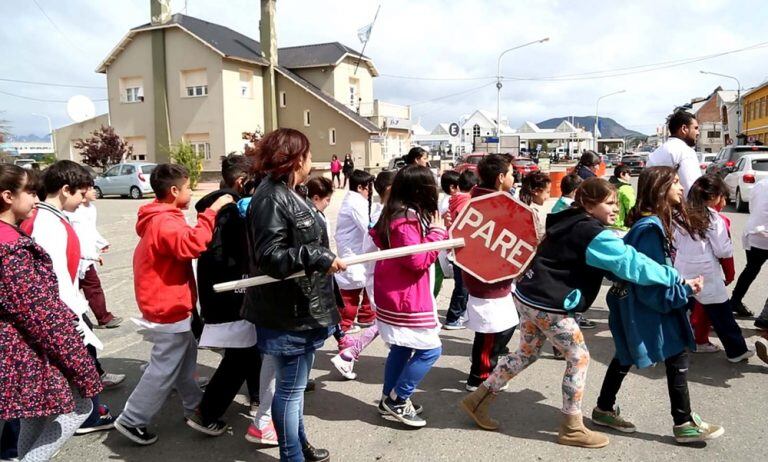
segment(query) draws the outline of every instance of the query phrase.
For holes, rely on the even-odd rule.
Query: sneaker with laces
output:
[[[754,317],[754,313],[745,306],[741,301],[740,303],[732,303],[732,310],[736,317],[750,318]]]
[[[106,390],[114,388],[118,386],[125,380],[126,376],[125,374],[117,374],[104,372],[101,376],[101,381],[104,389]]]
[[[755,348],[757,356],[765,363],[768,364],[768,344],[765,340],[757,339],[755,344]]]
[[[593,329],[597,327],[597,323],[594,321],[590,320],[583,316],[581,316],[578,322],[579,322],[579,327],[582,329]]]
[[[710,342],[708,342],[704,344],[697,344],[696,347],[695,353],[714,353],[718,352],[722,350],[719,346],[714,344]]]
[[[400,399],[394,400],[390,397],[386,397],[382,404],[389,414],[390,415],[405,425],[412,427],[423,427],[426,425],[426,421],[418,415],[411,401],[407,399],[406,400]]]
[[[386,409],[383,404],[384,401],[387,397],[384,395],[382,395],[377,408],[380,414],[384,417],[389,416],[389,412]],[[413,403],[411,400],[411,403],[417,415],[420,415],[423,411],[423,406],[419,404]]]
[[[256,417],[258,414],[259,402],[255,401],[251,401],[249,405],[249,415],[252,417]]]
[[[353,372],[354,362],[353,360],[349,361],[343,358],[341,354],[337,354],[330,360],[334,366],[342,376],[348,380],[353,380],[356,378],[356,374],[357,373]]]
[[[594,408],[592,412],[592,420],[594,424],[607,427],[626,433],[634,433],[636,429],[635,425],[623,418],[620,414],[620,408],[617,405],[613,411],[604,411],[597,407]]]
[[[727,358],[729,362],[734,363],[738,363],[742,361],[748,360],[750,358],[755,355],[755,351],[751,349],[748,349],[747,351],[740,355],[732,358]]]
[[[274,446],[278,446],[278,438],[272,421],[262,429],[258,429],[254,423],[251,423],[248,428],[245,438],[248,441],[252,443]]]
[[[111,329],[119,327],[123,320],[121,317],[114,316],[114,317],[107,322],[103,324],[99,324],[94,326],[95,329]]]
[[[464,329],[466,328],[464,324],[459,320],[458,321],[448,322],[444,323],[442,327],[443,329],[448,330],[459,330]]]
[[[158,439],[156,435],[149,432],[146,427],[130,427],[121,423],[118,418],[114,424],[115,429],[125,436],[127,438],[137,444],[147,446],[155,443]]]
[[[75,431],[75,435],[82,435],[100,431],[110,430],[114,428],[115,418],[110,413],[108,406],[101,404],[103,405],[99,405],[98,415],[92,415]]]
[[[196,413],[187,418],[186,422],[188,426],[200,432],[210,436],[220,436],[225,433],[228,427],[225,421],[219,420],[215,420],[209,423],[204,422],[201,415]]]
[[[681,425],[676,425],[672,428],[676,442],[683,444],[701,441],[711,440],[719,437],[724,434],[724,427],[704,422],[697,413],[691,413],[692,420]]]

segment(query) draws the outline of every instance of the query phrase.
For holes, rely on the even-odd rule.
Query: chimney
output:
[[[276,96],[276,81],[275,68],[278,64],[278,58],[275,22],[276,0],[261,0],[260,38],[262,54],[269,64],[265,70],[262,81],[263,85],[264,115],[265,134],[278,128]]]
[[[171,0],[150,0],[151,22],[152,26],[159,25],[167,23],[171,18]]]

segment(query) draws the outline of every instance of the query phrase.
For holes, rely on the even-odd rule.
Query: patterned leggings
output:
[[[21,461],[29,462],[48,461],[60,450],[67,441],[88,417],[92,409],[92,403],[91,399],[80,397],[79,392],[73,390],[75,405],[74,411],[70,413],[47,417],[20,419],[21,424],[18,445],[18,454]]]
[[[554,346],[564,354],[566,361],[566,368],[562,383],[563,403],[562,412],[568,414],[576,414],[581,412],[581,406],[590,356],[578,323],[573,317],[545,312],[529,306],[518,300],[517,306],[520,317],[520,343],[518,349],[500,360],[493,372],[484,383],[492,392],[497,392],[512,378],[538,359],[539,352],[545,340],[549,340]]]

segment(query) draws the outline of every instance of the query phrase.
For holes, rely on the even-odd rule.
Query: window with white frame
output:
[[[244,98],[253,98],[253,72],[246,70],[240,70],[239,85],[240,96]]]
[[[287,100],[286,93],[285,91],[281,91],[279,94],[280,107],[281,107],[285,108],[287,105]]]
[[[334,128],[330,128],[329,131],[329,144],[331,145],[335,145],[336,143],[336,129]]]
[[[135,136],[133,137],[126,137],[125,140],[127,145],[131,147],[132,151],[130,159],[136,161],[143,161],[147,159],[147,146],[146,137],[142,136]]]
[[[120,78],[119,84],[120,92],[120,100],[124,103],[135,103],[144,101],[143,86],[143,79],[140,77],[128,77],[126,78]]]
[[[182,96],[187,97],[200,97],[208,95],[207,73],[205,69],[198,69],[194,70],[190,70],[182,71],[181,76]]]
[[[311,121],[310,110],[305,110],[304,113],[304,126],[310,127],[309,126],[311,125]]]
[[[475,137],[479,137],[481,134],[481,130],[479,125],[477,124],[476,123],[473,127],[473,138]]]
[[[359,98],[359,79],[350,76],[349,81],[349,108],[356,109],[358,104]]]
[[[207,133],[198,133],[196,134],[190,134],[184,135],[184,139],[192,148],[194,153],[200,156],[205,160],[212,160],[212,155],[209,136]]]

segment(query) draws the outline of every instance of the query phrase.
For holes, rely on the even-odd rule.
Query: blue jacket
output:
[[[633,365],[643,368],[664,360],[683,351],[685,348],[694,349],[695,345],[691,327],[685,309],[693,290],[681,279],[670,288],[662,285],[642,286],[620,280],[614,283],[607,296],[607,303],[610,309],[609,324],[616,348],[616,356],[622,365]],[[665,234],[660,220],[654,216],[648,216],[636,222],[624,239],[626,244],[634,247],[640,252],[660,264],[670,264],[669,253],[665,247]]]

